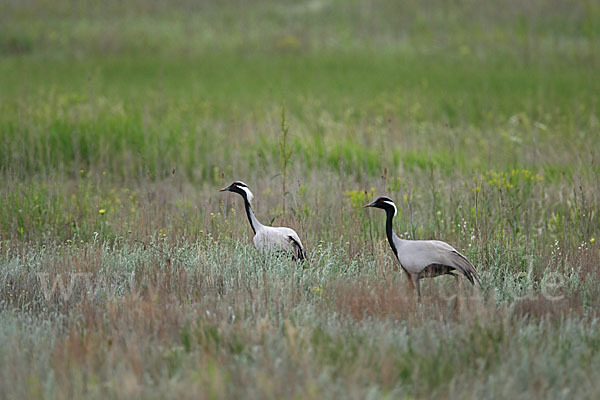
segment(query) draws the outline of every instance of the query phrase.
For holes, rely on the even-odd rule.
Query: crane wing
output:
[[[294,238],[294,235],[289,235],[288,238],[293,248],[293,253],[294,259],[300,260],[304,260],[306,257],[305,251],[297,235],[296,234]]]
[[[454,267],[464,275],[473,285],[475,279],[480,285],[481,283],[478,275],[473,265],[469,262],[467,258],[460,253],[454,249],[447,251],[447,256],[450,262],[450,266]]]
[[[399,241],[398,245],[401,264],[410,272],[414,274],[420,273],[431,265],[438,265],[451,267],[464,275],[473,285],[475,280],[480,283],[479,277],[473,265],[460,253],[450,245],[442,241],[432,240],[427,240],[423,241]]]
[[[467,258],[446,242],[435,240],[429,241],[422,241],[423,246],[421,250],[426,251],[429,249],[431,256],[427,257],[434,263],[445,265],[455,268],[458,272],[462,273],[473,285],[476,281],[481,284],[478,274],[473,265],[469,262]]]
[[[288,252],[292,254],[293,259],[298,260],[303,260],[306,256],[304,248],[298,234],[293,229],[285,227],[265,227],[265,231],[260,233],[264,236],[264,241],[269,243],[266,247],[279,246],[281,250]]]

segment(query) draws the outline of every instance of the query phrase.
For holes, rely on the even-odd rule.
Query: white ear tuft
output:
[[[252,201],[254,197],[252,192],[246,187],[238,186],[238,187],[246,192],[248,202],[250,202]]]
[[[387,201],[383,201],[383,202],[392,206],[393,206],[394,210],[394,216],[398,215],[397,214],[397,208],[393,202],[389,201],[385,200]]]

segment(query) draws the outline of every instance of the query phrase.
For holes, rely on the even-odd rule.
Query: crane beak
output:
[[[375,202],[371,202],[371,203],[364,205],[363,208],[373,207],[375,204]]]
[[[223,188],[218,191],[221,192],[229,191],[230,187],[230,186]]]

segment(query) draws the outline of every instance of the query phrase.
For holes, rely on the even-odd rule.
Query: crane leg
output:
[[[407,278],[410,286],[413,291],[415,289],[415,285],[413,281],[413,278],[410,273],[403,268],[402,269],[406,275]]]
[[[459,276],[457,274],[450,272],[448,272],[448,274],[453,276],[455,280],[457,287],[457,289],[460,282],[459,281]]]
[[[418,300],[420,301],[421,299],[420,282],[420,277],[416,277],[414,285],[415,288],[416,286]]]
[[[455,280],[456,284],[456,289],[457,291],[456,296],[456,300],[454,308],[456,313],[458,313],[460,309],[460,282],[459,277],[457,274],[450,272],[448,273],[453,276]]]
[[[413,291],[416,289],[418,297],[419,302],[421,298],[420,285],[419,281],[420,277],[419,275],[415,276],[411,275],[408,271],[401,266],[402,269],[406,275],[407,278],[410,286]]]
[[[454,277],[456,284],[456,288],[457,292],[456,294],[457,298],[457,302],[460,295],[460,283],[461,283],[458,275],[456,274],[452,274]]]

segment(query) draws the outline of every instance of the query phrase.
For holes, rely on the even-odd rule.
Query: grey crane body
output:
[[[250,225],[254,233],[253,243],[258,250],[264,253],[275,251],[281,251],[291,255],[294,260],[301,260],[305,259],[305,250],[297,233],[290,228],[284,227],[276,227],[266,226],[259,222],[255,215],[251,206],[251,202],[254,196],[246,184],[240,181],[236,181],[227,187],[219,191],[231,191],[239,194],[243,197],[246,212]]]
[[[450,245],[442,241],[436,240],[407,240],[399,238],[393,231],[393,219],[398,211],[394,203],[389,197],[380,197],[364,207],[383,208],[386,212],[386,236],[395,256],[409,279],[411,286],[416,287],[417,293],[420,298],[420,279],[427,277],[434,277],[442,275],[451,275],[457,278],[456,272],[462,273],[473,285],[475,280],[480,281],[474,266],[463,255]]]

